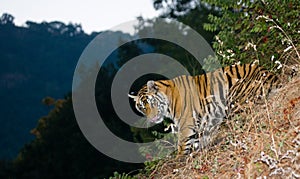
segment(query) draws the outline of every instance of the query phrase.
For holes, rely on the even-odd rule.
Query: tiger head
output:
[[[169,117],[168,106],[168,99],[166,95],[162,92],[159,89],[158,85],[153,81],[148,81],[146,85],[141,88],[138,93],[137,96],[129,95],[128,94],[129,97],[134,99],[136,109],[145,116],[146,116],[149,121],[153,123],[160,123],[163,121],[164,117]]]

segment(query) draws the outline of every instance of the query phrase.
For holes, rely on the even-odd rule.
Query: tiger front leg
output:
[[[223,118],[219,115],[218,117],[214,116],[206,116],[203,118],[198,119],[193,116],[193,120],[186,120],[189,121],[193,121],[193,122],[181,124],[178,134],[178,155],[185,155],[197,150],[202,149],[208,146],[212,141],[213,137],[216,133],[220,125],[223,120]]]
[[[179,129],[180,132],[178,134],[178,142],[177,146],[178,150],[178,155],[186,155],[199,148],[199,146],[198,133],[197,135],[195,128],[194,130],[194,126],[189,126]]]

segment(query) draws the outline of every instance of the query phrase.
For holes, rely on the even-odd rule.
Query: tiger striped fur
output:
[[[141,88],[136,96],[128,95],[135,100],[135,106],[137,110],[147,117],[150,122],[159,123],[163,121],[164,117],[171,118],[178,129],[178,142],[177,146],[179,155],[183,154],[187,154],[196,149],[202,148],[208,145],[211,141],[210,135],[218,129],[220,124],[230,112],[235,110],[235,104],[242,104],[251,101],[256,101],[260,98],[265,96],[273,89],[279,85],[279,80],[276,75],[253,63],[251,64],[235,65],[224,67],[212,72],[196,76],[180,76],[170,80],[148,81],[146,85]]]

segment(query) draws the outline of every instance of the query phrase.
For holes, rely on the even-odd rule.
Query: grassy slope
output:
[[[287,83],[273,95],[264,104],[258,105],[248,105],[246,111],[236,116],[229,120],[221,127],[217,138],[222,140],[218,144],[198,153],[194,153],[193,157],[189,156],[178,159],[163,159],[152,169],[147,171],[146,174],[139,174],[137,178],[255,178],[259,177],[286,178],[300,178],[300,77],[296,77]]]

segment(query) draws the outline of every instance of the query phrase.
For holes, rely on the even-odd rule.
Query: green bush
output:
[[[218,0],[206,0],[207,3],[213,5],[222,11],[220,16],[209,15],[210,23],[204,24],[204,28],[209,31],[220,31],[215,38],[213,46],[222,64],[227,65],[239,62],[245,63],[256,60],[259,60],[260,64],[265,66],[270,69],[276,68],[281,64],[286,64],[286,59],[289,59],[289,63],[299,63],[300,61],[299,50],[300,30],[300,16],[299,12],[300,8],[300,1],[296,0],[286,1],[288,0],[256,0],[252,1],[246,0],[222,1]]]
[[[114,172],[114,176],[109,178],[110,179],[138,179],[135,177],[133,177],[127,174],[123,173],[124,174],[119,174],[118,172]]]

